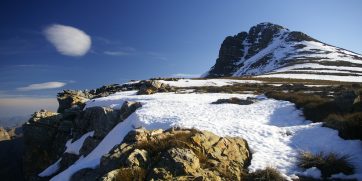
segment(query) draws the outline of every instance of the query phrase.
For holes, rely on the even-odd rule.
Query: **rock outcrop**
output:
[[[249,105],[254,103],[258,100],[256,98],[248,97],[246,99],[242,99],[235,97],[231,97],[233,98],[225,99],[219,99],[211,104],[223,104],[228,103],[232,104],[245,105]]]
[[[200,131],[192,129],[186,129],[175,128],[164,131],[160,130],[148,131],[144,129],[139,129],[129,132],[122,143],[115,147],[107,154],[103,156],[99,168],[95,169],[84,169],[74,174],[71,180],[101,180],[105,181],[118,180],[242,180],[242,176],[246,167],[249,164],[251,157],[247,142],[241,138],[220,137],[206,131]]]
[[[23,164],[24,162],[24,175],[27,180],[39,179],[38,174],[43,170],[60,158],[62,158],[60,165],[60,171],[72,164],[82,155],[86,155],[95,148],[98,144],[108,133],[115,126],[120,122],[124,120],[138,108],[141,107],[141,103],[125,101],[120,110],[103,107],[91,107],[84,110],[72,107],[63,110],[63,113],[55,113],[44,110],[34,113],[29,121],[23,125],[25,149]],[[66,142],[71,139],[76,140],[86,133],[94,130],[93,136],[86,139],[80,151],[79,155],[71,153],[64,153],[66,146]]]
[[[141,81],[140,84],[139,90],[137,94],[140,95],[146,95],[153,94],[159,92],[171,92],[175,90],[167,84],[162,83],[156,80],[144,80],[146,81]]]
[[[9,140],[10,140],[10,135],[8,133],[4,128],[0,127],[0,141]]]

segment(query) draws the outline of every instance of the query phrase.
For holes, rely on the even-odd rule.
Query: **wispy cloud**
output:
[[[90,48],[91,46],[91,37],[81,30],[74,27],[56,24],[49,26],[45,29],[44,34],[49,42],[56,48],[58,52],[64,55],[73,56],[82,56],[86,54]]]
[[[178,73],[176,74],[172,74],[171,77],[175,77],[186,78],[194,78],[202,76],[199,74],[192,74],[182,73]]]
[[[152,58],[152,59],[163,60],[168,60],[168,59],[164,54],[156,52],[148,51],[150,52],[146,52],[146,55]]]
[[[132,47],[122,47],[120,48],[116,49],[118,50],[107,51],[102,52],[107,55],[114,56],[124,56],[136,53],[136,49]]]
[[[51,89],[63,87],[67,84],[63,82],[44,82],[46,83],[33,84],[27,85],[29,86],[21,87],[17,88],[18,91],[29,91],[36,90]]]

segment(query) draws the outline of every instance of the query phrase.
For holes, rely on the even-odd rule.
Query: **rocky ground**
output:
[[[306,86],[304,82],[282,82],[272,81],[260,83],[234,83],[223,86],[199,86],[179,87],[171,86],[166,82],[179,80],[154,80],[136,81],[127,84],[104,86],[98,89],[87,91],[78,91],[66,90],[58,94],[59,108],[57,113],[42,110],[33,114],[32,118],[22,127],[24,136],[19,136],[19,130],[8,130],[0,129],[1,159],[1,178],[10,178],[7,180],[48,180],[53,176],[61,172],[73,164],[82,156],[88,155],[107,135],[116,125],[124,120],[142,105],[137,102],[125,101],[119,109],[107,107],[85,107],[87,102],[95,98],[105,97],[116,92],[136,90],[138,95],[146,95],[164,92],[173,92],[184,94],[192,92],[197,93],[225,93],[234,94],[250,92],[257,94],[265,94],[277,99],[285,99],[292,102],[299,103],[296,97],[292,98],[276,97],[275,92],[287,94],[293,93],[307,97],[312,95],[318,97],[324,101],[334,101],[334,105],[343,105],[342,115],[359,113],[361,104],[361,84],[338,84],[327,82],[323,85],[311,86]],[[220,137],[211,132],[192,129],[173,128],[166,130],[151,130],[137,129],[128,133],[126,137],[107,154],[102,157],[99,167],[92,169],[88,168],[79,170],[70,178],[74,180],[209,180],[256,180],[255,174],[249,174],[247,168],[252,157],[248,144],[242,137]],[[216,100],[213,104],[230,104],[245,105],[252,104],[258,100],[251,98],[244,99],[236,98]],[[76,142],[88,134],[94,136],[84,138],[81,144]],[[360,121],[353,125],[358,130],[361,126]],[[331,125],[341,132],[346,131],[335,125]],[[276,174],[275,178],[284,179],[280,175]],[[299,104],[301,108],[307,104]],[[320,122],[324,120],[315,120]]]

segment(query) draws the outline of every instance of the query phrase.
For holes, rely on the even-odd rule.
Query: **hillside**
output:
[[[224,180],[257,180],[267,175],[277,180],[332,179],[362,179],[361,116],[362,112],[361,105],[362,88],[360,84],[338,84],[325,81],[312,81],[301,84],[290,81],[278,82],[262,79],[172,79],[134,81],[121,85],[115,84],[88,91],[79,91],[67,90],[58,94],[59,108],[57,113],[42,110],[33,114],[32,118],[23,126],[25,147],[24,154],[24,174],[26,180],[171,180],[207,179]],[[310,159],[320,159],[320,166],[311,161],[302,162],[303,155]]]
[[[261,23],[250,28],[249,32],[242,32],[234,36],[226,37],[221,46],[218,57],[214,66],[207,72],[202,77],[229,77],[250,76],[292,78],[303,79],[337,80],[339,81],[358,82],[362,82],[362,55],[324,43],[309,36],[301,32],[293,31],[279,25],[268,23]]]

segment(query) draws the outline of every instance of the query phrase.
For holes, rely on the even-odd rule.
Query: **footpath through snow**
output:
[[[353,157],[353,163],[356,167],[356,174],[352,176],[362,180],[362,152],[361,141],[353,140],[344,140],[339,137],[337,131],[327,128],[322,127],[320,123],[313,123],[306,121],[302,115],[301,111],[296,109],[293,103],[285,101],[279,101],[249,94],[234,94],[212,93],[197,94],[195,93],[186,94],[166,93],[161,93],[150,95],[136,95],[136,91],[129,91],[114,94],[107,97],[92,100],[87,103],[86,108],[96,106],[105,106],[113,108],[120,108],[124,101],[136,101],[142,103],[142,107],[114,128],[90,154],[85,157],[81,157],[76,163],[64,171],[52,178],[52,180],[69,180],[72,174],[83,168],[95,168],[100,162],[101,156],[107,153],[117,144],[121,143],[125,135],[134,128],[143,127],[147,129],[167,129],[174,126],[207,130],[221,136],[238,136],[247,140],[253,155],[249,170],[254,171],[258,169],[262,169],[268,166],[275,167],[290,179],[303,171],[296,166],[296,157],[303,151],[310,151],[316,153],[322,151],[326,153],[333,151],[342,154],[347,154]],[[259,101],[250,105],[222,104],[210,104],[218,99],[230,98],[231,97],[245,98],[248,97],[257,97]]]

